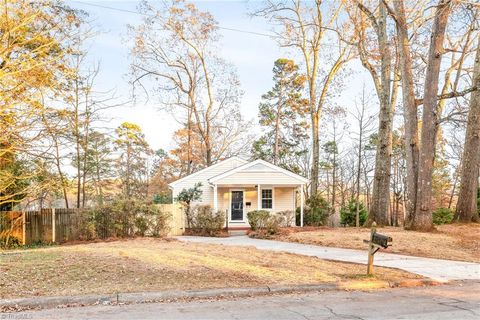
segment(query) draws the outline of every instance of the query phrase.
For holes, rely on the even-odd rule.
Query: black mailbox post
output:
[[[381,248],[387,248],[391,245],[390,242],[392,242],[392,238],[390,237],[376,232],[376,224],[374,221],[372,224],[370,236],[370,240],[365,240],[363,241],[369,244],[368,258],[367,275],[373,275],[373,266],[374,254]]]

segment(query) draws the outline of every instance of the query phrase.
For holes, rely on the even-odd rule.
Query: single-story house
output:
[[[304,198],[302,189],[308,183],[308,179],[263,160],[247,161],[238,157],[232,157],[184,177],[169,184],[174,200],[182,190],[191,188],[198,182],[202,182],[202,197],[191,205],[210,205],[215,211],[219,210],[225,212],[228,218],[228,228],[249,228],[247,212],[255,210],[267,210],[273,213],[284,211],[295,211],[298,206],[300,207],[300,225],[303,226],[303,206]],[[300,195],[297,201],[297,191]]]

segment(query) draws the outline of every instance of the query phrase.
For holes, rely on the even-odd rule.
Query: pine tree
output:
[[[264,133],[262,137],[255,141],[252,146],[252,152],[255,158],[260,158],[278,165],[291,169],[292,163],[290,157],[300,153],[305,152],[299,145],[300,140],[305,140],[308,136],[306,130],[308,126],[302,118],[306,110],[308,102],[302,97],[305,81],[305,77],[298,72],[299,68],[293,60],[282,58],[275,60],[273,71],[273,75],[274,87],[262,96],[262,100],[259,106],[259,122],[263,129]]]

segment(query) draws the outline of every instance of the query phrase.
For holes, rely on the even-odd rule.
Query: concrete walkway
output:
[[[326,247],[296,243],[285,242],[270,240],[253,239],[246,236],[240,236],[225,238],[195,237],[190,236],[182,236],[176,238],[181,241],[204,243],[219,244],[234,246],[252,246],[262,250],[280,251],[316,257],[323,259],[365,264],[367,263],[367,250],[360,250]],[[444,282],[452,280],[480,280],[480,263],[473,263],[417,257],[377,252],[375,255],[375,265],[380,266],[401,269],[413,273],[428,277],[434,280]]]

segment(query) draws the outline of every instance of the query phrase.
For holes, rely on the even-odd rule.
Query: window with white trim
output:
[[[261,192],[262,197],[261,200],[262,205],[262,209],[272,209],[273,207],[273,193],[272,189],[262,189]]]

